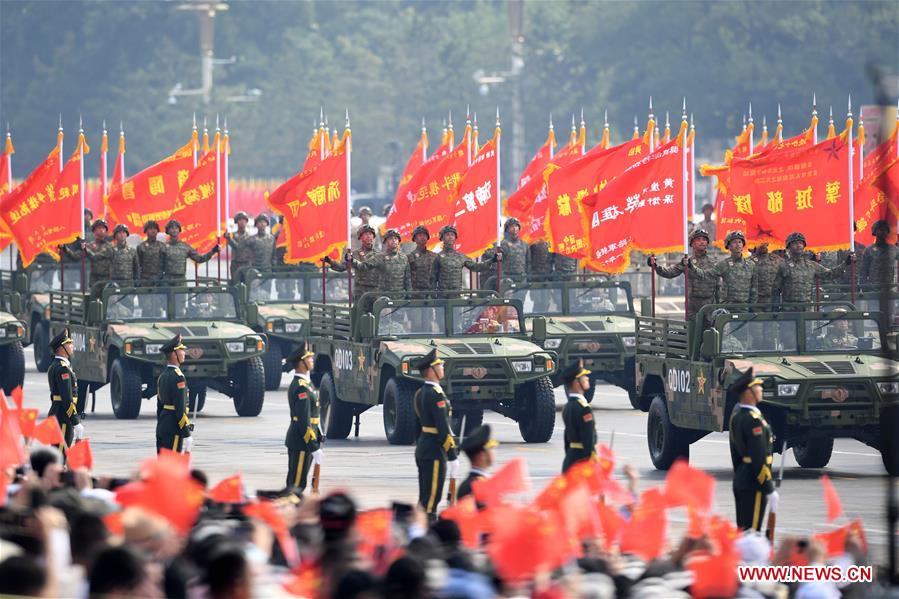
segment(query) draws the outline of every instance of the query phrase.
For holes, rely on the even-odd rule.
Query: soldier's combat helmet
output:
[[[514,217],[509,217],[504,224],[504,231],[508,231],[511,226],[516,225],[520,227],[521,227],[521,223],[518,219]]]
[[[871,230],[872,235],[876,235],[879,230],[883,230],[885,234],[889,234],[890,229],[888,221],[884,219],[879,219],[873,223]]]
[[[363,213],[367,213],[370,217],[373,213],[370,207],[366,206],[363,206],[359,208],[359,213],[360,217]]]
[[[450,232],[454,234],[458,237],[458,232],[454,225],[446,225],[441,228],[439,233],[439,237],[442,242],[445,234]]]
[[[750,367],[736,379],[731,384],[727,391],[727,395],[728,401],[732,399],[737,402],[744,391],[755,386],[762,385],[764,381],[754,376],[754,369]]]
[[[415,364],[415,368],[421,372],[423,372],[429,368],[444,363],[444,361],[437,356],[437,352],[435,348],[422,358]]]
[[[268,216],[264,213],[261,213],[255,217],[254,221],[254,225],[258,225],[259,221],[263,221],[267,224],[266,225],[270,224],[270,220]]]
[[[793,232],[788,235],[786,239],[785,244],[788,248],[794,241],[798,241],[802,242],[803,246],[806,246],[807,244],[804,234],[797,232]]]
[[[572,362],[562,371],[561,376],[564,384],[569,385],[575,380],[583,376],[588,376],[592,372],[584,367],[582,359]]]
[[[422,225],[418,225],[413,231],[412,236],[413,241],[417,235],[421,233],[425,235],[428,240],[430,238],[430,234],[428,228]]]
[[[67,328],[58,334],[49,342],[49,346],[52,351],[56,351],[60,347],[64,345],[69,343],[73,343],[72,339],[69,336],[69,331]]]
[[[284,359],[284,363],[282,367],[283,372],[289,372],[295,369],[297,364],[308,357],[315,356],[307,342],[305,342]]]
[[[361,239],[362,234],[368,232],[375,236],[376,232],[375,229],[370,225],[365,224],[361,225],[357,231],[357,239]]]
[[[182,342],[182,338],[180,334],[179,334],[174,337],[161,346],[160,352],[164,354],[169,354],[177,350],[182,349],[188,349]]]
[[[249,215],[244,211],[240,211],[234,215],[233,220],[236,225],[240,219],[242,219],[247,222],[249,221]]]
[[[143,228],[144,233],[147,233],[149,229],[154,228],[158,231],[159,231],[159,226],[156,220],[148,220],[148,221],[144,223]]]
[[[712,243],[709,234],[704,229],[698,228],[694,228],[694,230],[690,232],[688,240],[689,244],[692,244],[693,241],[698,238],[701,237],[705,238],[707,242]]]
[[[126,236],[130,235],[130,231],[126,225],[119,223],[121,224],[117,224],[113,231],[113,236],[117,235],[120,231],[124,231],[126,235]]]
[[[170,219],[167,223],[165,227],[165,230],[167,234],[172,228],[177,227],[179,231],[182,230],[182,226],[180,222],[178,220],[174,219]]]
[[[387,230],[384,234],[383,239],[385,240],[391,237],[397,238],[397,241],[401,241],[401,236],[397,229],[392,228]]]
[[[734,240],[737,239],[741,240],[745,247],[746,241],[745,235],[739,231],[731,231],[726,235],[724,244],[725,248],[729,248],[730,243]]]
[[[93,221],[90,229],[92,233],[96,228],[97,228],[102,226],[108,230],[108,224],[104,219],[100,218]]]
[[[495,448],[499,445],[498,441],[491,438],[491,427],[488,425],[480,425],[473,430],[468,436],[464,437],[460,446],[460,449],[470,456],[479,452],[485,449]]]

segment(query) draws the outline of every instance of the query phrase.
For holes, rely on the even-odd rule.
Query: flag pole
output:
[[[472,160],[472,143],[471,132],[472,134],[470,111],[470,105],[467,105],[466,110],[466,125],[465,134],[466,138],[467,166],[471,166]]]
[[[427,159],[427,154],[428,144],[426,143],[427,137],[427,131],[425,117],[422,117],[421,141],[422,153],[421,159],[423,164]]]
[[[813,140],[813,145],[817,145],[818,141],[818,134],[817,130],[818,116],[816,101],[816,93],[813,93],[813,105],[812,118]]]
[[[78,144],[79,166],[79,196],[81,209],[79,214],[82,221],[82,230],[83,228],[83,218],[85,206],[84,165],[84,139],[83,122],[81,116],[79,116],[79,133]],[[86,260],[85,252],[81,251],[81,289],[85,290],[85,282]],[[62,156],[60,156],[60,164],[62,164]],[[60,262],[62,265],[62,258]]]
[[[649,150],[650,154],[655,151],[654,136],[654,117],[652,103],[652,95],[649,98],[649,111],[648,118],[647,135],[649,139]]]
[[[59,152],[59,172],[61,173],[63,169],[63,164],[64,144],[63,146],[64,138],[64,134],[62,122],[62,116],[60,112],[59,117],[59,124],[57,141],[57,145]]]
[[[549,118],[549,135],[551,140],[549,145],[549,149],[550,159],[553,159],[554,155],[554,128],[552,116],[552,113],[550,113]]]
[[[581,106],[580,119],[579,141],[581,145],[581,153],[582,155],[586,153],[586,124],[584,116],[584,110]]]
[[[847,129],[849,153],[848,168],[849,194],[849,226],[850,248],[850,279],[851,301],[854,305],[856,298],[856,273],[854,227],[854,197],[853,174],[853,147],[852,120],[851,93],[848,98],[847,121]]]
[[[499,110],[497,105],[496,114],[495,134],[496,142],[496,149],[497,157],[496,162],[497,166],[496,179],[496,196],[497,194],[496,207],[497,244],[498,254],[500,258],[497,262],[497,293],[501,294],[502,257],[500,252],[502,239],[501,214],[502,209],[501,206],[500,185],[501,179],[501,156],[500,152],[501,140],[501,124]]]
[[[776,132],[776,138],[778,143],[781,143],[783,140],[783,124],[781,110],[781,106],[779,102],[778,105],[777,123]]]
[[[214,142],[216,177],[216,244],[218,244],[221,234],[221,203],[222,197],[221,186],[222,182],[220,163],[221,165],[221,141],[219,123],[219,115],[216,113],[216,134]],[[217,255],[217,277],[219,284],[221,281],[221,270],[222,256],[220,251]]]
[[[223,185],[225,204],[224,219],[226,232],[228,227],[227,222],[231,213],[230,202],[230,179],[229,164],[230,142],[229,131],[226,117],[224,123],[223,152],[224,182]],[[221,243],[221,238],[224,233],[221,228],[223,219],[219,218],[219,227],[217,243]],[[226,244],[226,261],[230,268],[230,250],[228,244]]]
[[[104,216],[105,214],[105,199],[108,194],[108,172],[107,168],[108,148],[108,135],[105,120],[104,118],[102,125],[101,158],[100,163],[101,172],[100,177],[100,184],[101,188],[100,197],[104,207]]]
[[[689,310],[689,270],[687,262],[689,259],[688,248],[687,211],[688,193],[686,137],[687,139],[687,131],[685,126],[687,121],[686,104],[686,100],[684,97],[682,108],[682,121],[681,130],[683,134],[681,151],[682,157],[682,173],[683,189],[682,193],[683,209],[683,236],[684,252],[685,312],[685,321],[689,324],[688,318]]]
[[[345,110],[345,136],[346,140],[344,148],[346,159],[346,166],[347,188],[346,196],[347,206],[346,210],[347,220],[347,249],[351,248],[351,224],[349,216],[352,206],[351,189],[351,153],[352,149],[350,120],[348,106]],[[348,278],[348,286],[349,304],[352,308],[352,255],[350,252],[347,266]]]
[[[6,133],[6,139],[5,152],[7,163],[7,171],[9,180],[7,193],[11,192],[13,187],[13,174],[12,169],[11,156],[14,152],[14,150],[11,136],[9,122],[7,122]],[[11,242],[10,247],[10,271],[14,271],[14,261],[13,259],[14,255],[18,249],[17,245],[15,252],[12,248],[13,244]]]
[[[752,114],[752,110],[751,101],[749,102],[748,117],[749,139],[749,157],[754,153],[754,122]]]

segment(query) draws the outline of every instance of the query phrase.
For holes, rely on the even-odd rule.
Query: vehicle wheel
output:
[[[554,428],[556,415],[555,410],[555,402],[552,384],[548,377],[545,377],[529,382],[516,388],[515,394],[516,403],[524,406],[523,416],[518,422],[523,441],[530,443],[541,443],[548,442],[552,436]]]
[[[25,374],[25,364],[24,351],[20,341],[16,341],[13,343],[0,347],[0,362],[3,366],[0,381],[3,390],[6,394],[10,394],[16,387],[23,386]]]
[[[33,334],[32,340],[34,359],[35,364],[38,371],[44,373],[48,370],[53,358],[49,346],[49,328],[46,322],[41,321],[36,324]]]
[[[899,426],[899,407],[890,407],[885,409],[881,412],[880,425],[881,432],[880,449],[882,460],[887,473],[893,476],[899,475],[899,441],[895,436],[896,427]]]
[[[263,355],[265,378],[265,390],[270,391],[279,389],[282,376],[282,356],[283,354],[281,346],[276,340],[269,343],[266,351]]]
[[[345,439],[349,436],[353,422],[353,411],[351,406],[339,399],[331,373],[325,373],[322,377],[319,392],[320,410],[322,422],[322,429],[327,439]]]
[[[643,412],[648,412],[650,407],[650,402],[644,397],[638,396],[635,390],[627,390],[629,400],[631,404],[634,409],[639,410]]]
[[[665,402],[662,396],[657,395],[653,399],[648,410],[647,427],[647,439],[651,460],[656,469],[667,470],[679,458],[689,459],[689,443],[685,440],[683,432],[670,421]]]
[[[233,401],[235,409],[238,415],[244,417],[251,417],[258,416],[263,406],[265,391],[265,379],[263,362],[261,356],[255,356],[247,360],[243,361],[233,366]]]
[[[207,390],[206,385],[201,384],[191,385],[188,381],[189,391],[189,411],[192,415],[196,409],[196,412],[202,412],[205,405]]]
[[[389,380],[385,387],[383,399],[383,418],[385,434],[389,443],[395,445],[410,445],[416,440],[418,424],[413,404],[413,396],[418,386],[408,381],[400,380],[394,377]]]
[[[466,439],[473,430],[482,424],[484,415],[484,409],[473,409],[457,410],[453,409],[452,424],[454,433],[459,437]],[[465,423],[465,431],[462,430],[463,418]]]
[[[828,464],[832,454],[834,441],[833,438],[817,438],[807,438],[793,444],[793,450],[794,456],[798,464],[804,468],[823,468]]]
[[[140,413],[142,398],[142,384],[140,371],[137,365],[126,359],[120,357],[114,361],[110,376],[110,392],[112,405],[115,416],[119,419],[136,419]]]

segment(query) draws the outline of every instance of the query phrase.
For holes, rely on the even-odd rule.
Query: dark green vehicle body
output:
[[[305,341],[309,333],[309,314],[308,301],[322,301],[322,273],[313,271],[301,272],[294,267],[277,267],[271,270],[262,272],[252,268],[240,269],[246,292],[242,298],[247,325],[257,332],[266,334],[268,340],[266,352],[263,357],[267,391],[279,389],[282,373],[282,360]],[[327,303],[347,304],[348,300],[348,287],[346,273],[328,273],[325,283],[327,294]]]
[[[261,410],[264,398],[264,378],[262,362],[266,342],[265,336],[247,328],[239,311],[239,289],[212,282],[160,282],[153,286],[107,285],[98,300],[78,292],[50,292],[50,334],[54,335],[67,326],[76,347],[72,362],[79,379],[79,402],[83,406],[88,390],[93,391],[109,383],[113,409],[117,418],[137,418],[143,400],[155,396],[157,379],[165,364],[164,356],[160,351],[161,345],[179,333],[188,349],[185,361],[181,368],[188,380],[191,406],[202,410],[207,387],[232,397],[238,416],[257,416]]]
[[[760,408],[774,430],[776,450],[792,447],[799,466],[821,468],[829,462],[835,438],[854,438],[880,451],[888,471],[899,472],[899,444],[891,443],[892,435],[882,436],[881,427],[899,426],[899,364],[885,352],[886,328],[882,313],[855,311],[852,306],[841,306],[845,311],[811,312],[798,307],[786,307],[781,311],[760,311],[758,306],[731,306],[711,319],[712,327],[702,332],[694,323],[638,316],[636,374],[638,396],[650,406],[647,424],[649,452],[655,467],[666,470],[678,457],[689,457],[689,445],[712,431],[726,431],[735,402],[727,399],[727,390],[734,379],[751,367],[764,382]],[[851,345],[835,346],[830,337],[843,326],[855,337]],[[697,318],[710,315],[722,305],[704,306]]]
[[[523,438],[529,442],[545,442],[551,438],[556,415],[551,379],[556,367],[556,353],[542,349],[534,340],[542,341],[544,318],[534,318],[534,339],[527,334],[520,300],[497,298],[492,292],[481,291],[441,298],[429,297],[428,293],[409,293],[408,298],[377,296],[372,313],[362,313],[355,307],[310,303],[310,337],[316,356],[313,380],[319,385],[325,435],[334,438],[346,438],[355,417],[373,406],[383,404],[385,435],[392,444],[412,444],[418,431],[411,397],[424,381],[414,364],[434,348],[445,363],[445,379],[441,383],[452,404],[455,431],[459,433],[464,418],[466,431],[481,423],[486,408],[518,421]]]
[[[23,344],[26,337],[26,326],[24,322],[18,319],[12,314],[2,310],[5,303],[0,303],[0,389],[9,394],[17,387],[24,385],[25,367]],[[10,308],[15,307],[20,298],[16,295],[10,298]]]
[[[635,341],[635,312],[629,283],[599,279],[595,276],[578,277],[562,281],[534,281],[510,285],[505,295],[522,301],[530,323],[532,316],[542,316],[546,319],[547,335],[542,347],[557,353],[561,368],[573,361],[580,359],[591,372],[591,381],[602,380],[626,390],[633,405],[636,399],[634,373]],[[558,372],[552,379],[555,386],[561,383]],[[595,389],[592,385],[588,393],[592,396]]]

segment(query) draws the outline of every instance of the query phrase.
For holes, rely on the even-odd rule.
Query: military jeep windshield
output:
[[[378,321],[377,334],[381,336],[445,336],[445,308],[441,306],[430,307],[422,306],[402,306],[394,308],[388,307],[381,310]]]
[[[778,322],[767,321],[757,321],[749,319],[726,322],[721,331],[721,352],[727,354],[759,353],[772,352],[797,352],[798,348],[796,331],[798,323],[794,320]]]
[[[203,290],[194,292],[174,294],[174,320],[207,319],[217,320],[237,318],[237,311],[234,298],[230,293],[222,292],[214,292],[207,290]]]
[[[106,319],[111,320],[128,321],[165,319],[166,313],[167,297],[166,293],[126,293],[109,295],[106,305]]]
[[[856,319],[849,319],[838,315],[828,319],[812,320],[806,321],[806,346],[811,353],[830,353],[849,350],[856,352],[881,349],[878,321],[872,318]]]
[[[623,289],[608,287],[590,287],[586,288],[570,288],[568,292],[569,310],[570,314],[589,313],[603,313],[630,312],[630,305],[628,295]]]
[[[725,322],[721,328],[720,352],[726,354],[781,353],[831,353],[845,351],[860,353],[879,350],[881,346],[879,325],[877,319],[850,313],[837,313],[830,317],[809,319],[787,317],[783,320],[756,319],[754,314]]]
[[[302,279],[298,278],[281,277],[267,278],[263,276],[252,280],[249,285],[249,300],[269,303],[282,302],[301,302],[307,300],[304,296],[304,284]]]
[[[537,313],[546,315],[559,314],[563,314],[563,289],[555,287],[547,287],[543,288],[517,288],[510,291],[507,296],[521,301],[527,313]]]
[[[327,298],[328,303],[346,303],[349,301],[348,284],[346,277],[329,277],[326,282]],[[322,294],[322,279],[318,277],[310,280],[310,296],[307,301],[320,301]]]
[[[507,305],[490,305],[486,306],[454,306],[451,313],[452,321],[452,335],[485,334],[493,335],[504,334],[517,334],[521,332],[520,314],[515,306]]]
[[[30,274],[29,289],[31,293],[39,293],[54,290],[62,290],[60,275],[60,270],[57,266],[50,268],[42,268],[31,271]],[[66,267],[64,273],[65,291],[76,291],[81,289],[81,270],[80,265],[76,267]]]

